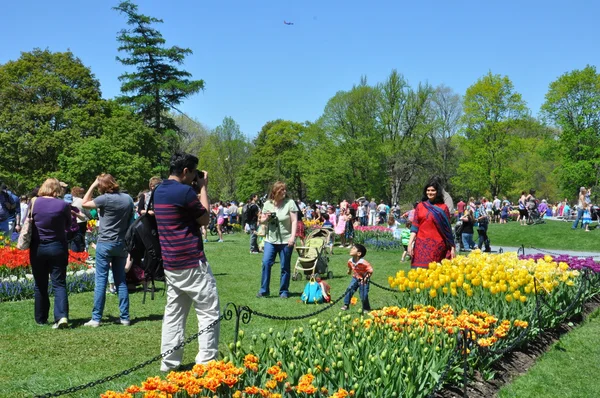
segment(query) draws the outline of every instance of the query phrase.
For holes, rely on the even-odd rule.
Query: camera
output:
[[[196,170],[196,175],[194,179],[191,183],[192,188],[194,189],[196,193],[199,193],[200,189],[200,185],[198,184],[199,180],[204,178],[204,172],[200,170]]]

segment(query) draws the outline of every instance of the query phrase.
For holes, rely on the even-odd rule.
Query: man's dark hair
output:
[[[360,258],[364,258],[367,252],[367,250],[365,246],[360,244],[354,244],[354,246],[360,254]]]
[[[436,196],[434,199],[433,203],[436,204],[444,203],[443,195],[443,191],[442,187],[438,178],[434,177],[428,181],[423,190],[422,202],[428,201],[427,192],[426,194],[427,190],[428,187],[432,187],[436,189]]]
[[[196,156],[183,152],[177,152],[174,153],[171,157],[170,162],[170,167],[169,171],[170,175],[174,175],[178,176],[182,174],[184,169],[192,170],[196,169],[199,162],[199,160]]]

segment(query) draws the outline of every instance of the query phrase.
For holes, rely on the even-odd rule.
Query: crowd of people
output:
[[[195,361],[203,364],[217,357],[219,331],[219,300],[216,283],[204,250],[212,219],[221,243],[228,225],[240,223],[250,236],[249,250],[252,255],[262,253],[262,272],[257,298],[270,296],[271,269],[278,255],[280,264],[279,298],[286,299],[290,296],[291,259],[297,239],[304,240],[304,220],[317,223],[332,230],[339,239],[339,246],[349,248],[348,272],[352,277],[342,310],[346,310],[353,294],[359,291],[364,311],[369,311],[369,281],[374,268],[365,258],[367,248],[353,242],[356,227],[378,225],[388,228],[404,248],[401,261],[410,260],[412,267],[427,267],[432,262],[453,258],[459,248],[491,250],[487,230],[490,223],[505,224],[514,211],[518,209],[517,221],[523,225],[533,217],[574,215],[573,229],[581,222],[587,231],[593,209],[589,189],[582,187],[577,198],[577,205],[572,209],[568,200],[552,205],[535,197],[535,190],[524,191],[515,205],[506,199],[469,198],[466,203],[460,198],[455,210],[452,200],[436,177],[424,186],[421,199],[403,213],[397,203],[390,207],[382,200],[359,198],[351,202],[344,200],[337,204],[317,201],[309,204],[288,198],[286,184],[280,181],[274,183],[269,193],[263,198],[253,194],[247,201],[210,203],[208,197],[208,173],[197,169],[198,157],[177,151],[171,158],[168,180],[152,176],[147,190],[138,194],[135,200],[122,189],[111,174],[100,174],[87,190],[78,186],[72,187],[54,178],[49,178],[29,195],[20,197],[0,183],[0,231],[16,240],[25,220],[29,218],[33,225],[30,256],[35,284],[34,319],[40,326],[48,323],[50,305],[48,285],[50,279],[54,292],[54,329],[68,328],[69,307],[66,286],[66,271],[69,249],[78,252],[87,250],[89,245],[95,245],[95,287],[91,318],[84,326],[95,327],[101,326],[108,284],[119,297],[120,325],[130,326],[129,299],[126,273],[131,270],[132,262],[125,245],[125,235],[134,219],[145,214],[152,214],[156,220],[165,274],[167,299],[163,321],[161,351],[169,351],[183,341],[187,314],[193,306],[197,315],[199,328],[213,327],[199,337],[200,348]],[[160,370],[167,371],[178,368],[182,360],[183,348],[164,356]],[[86,237],[88,221],[98,218],[98,233],[96,242],[91,243]],[[477,244],[473,236],[476,230],[478,235]],[[458,222],[453,230],[453,217]]]

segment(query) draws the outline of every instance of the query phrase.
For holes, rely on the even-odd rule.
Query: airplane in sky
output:
[[[294,23],[292,22],[286,22],[284,19],[284,22],[283,20],[284,24],[289,25],[294,25]]]

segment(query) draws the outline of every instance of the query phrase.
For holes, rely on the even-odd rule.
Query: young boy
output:
[[[347,293],[344,299],[344,304],[340,309],[346,311],[349,307],[351,298],[358,289],[361,300],[363,312],[371,311],[368,297],[370,276],[373,274],[373,267],[364,259],[367,251],[363,245],[358,244],[354,244],[350,250],[351,257],[348,261],[348,274],[352,274],[352,279]]]
[[[407,219],[405,226],[406,227],[401,230],[401,241],[404,250],[402,255],[401,262],[404,262],[407,256],[408,243],[410,239],[410,229],[412,225],[411,221]],[[409,258],[410,260],[410,255]]]

